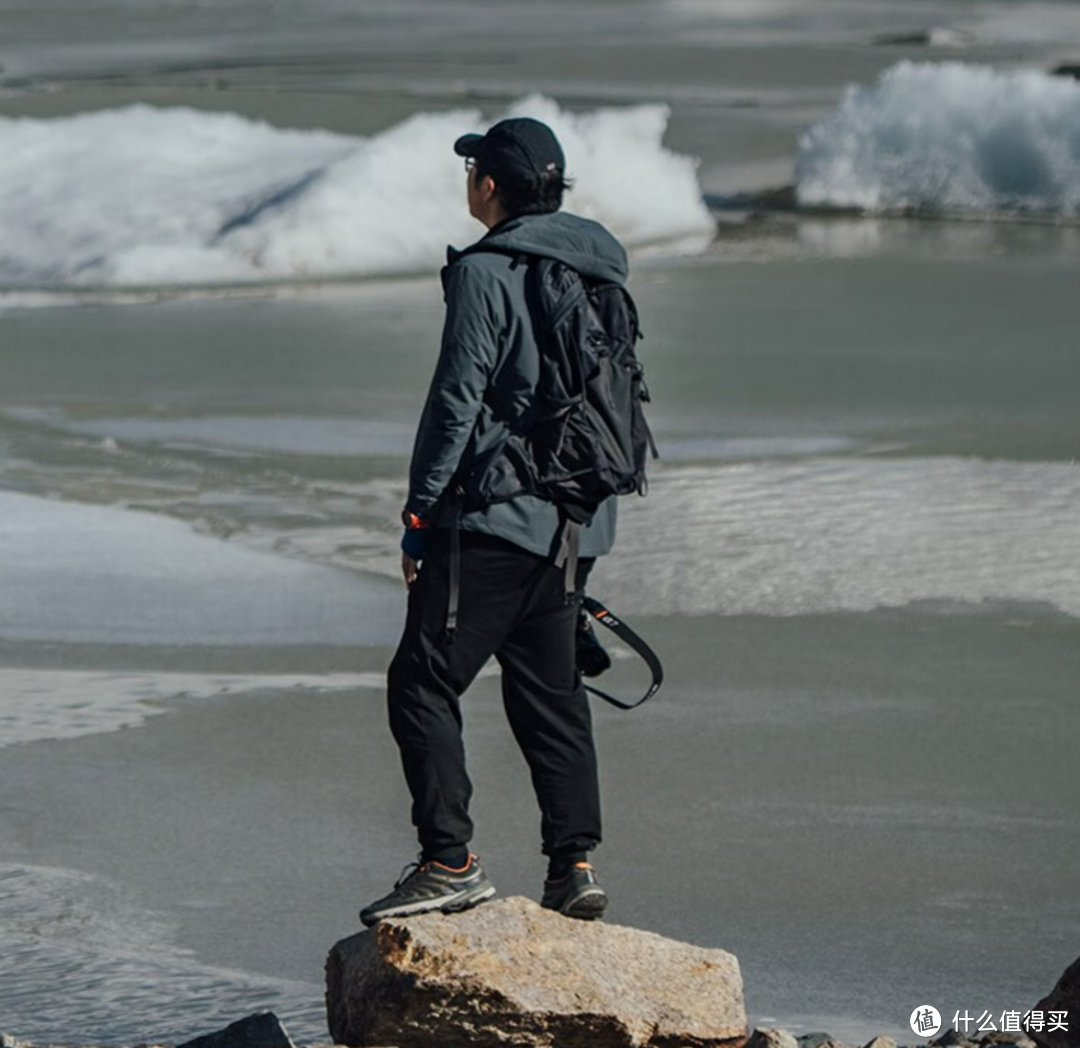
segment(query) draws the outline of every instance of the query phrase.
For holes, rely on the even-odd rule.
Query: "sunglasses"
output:
[[[475,169],[477,162],[475,158],[471,157],[466,157],[464,160],[464,164],[466,172],[470,172]]]

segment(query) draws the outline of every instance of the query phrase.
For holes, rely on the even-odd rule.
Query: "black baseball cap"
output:
[[[531,118],[524,117],[506,119],[495,124],[483,135],[474,133],[461,136],[455,143],[454,150],[459,156],[475,158],[494,174],[529,182],[549,171],[565,169],[565,156],[552,129],[542,122]]]

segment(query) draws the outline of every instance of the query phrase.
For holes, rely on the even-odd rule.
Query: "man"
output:
[[[602,503],[591,523],[581,531],[576,601],[566,601],[566,573],[556,557],[562,528],[556,505],[529,494],[478,507],[463,503],[459,488],[502,444],[507,434],[526,430],[540,375],[540,355],[526,297],[529,257],[555,258],[589,277],[624,283],[627,273],[626,254],[615,238],[597,223],[559,212],[566,184],[564,153],[549,126],[521,117],[500,122],[483,135],[464,135],[453,147],[465,160],[469,213],[489,229],[466,253],[450,249],[442,276],[447,308],[441,351],[413,448],[401,562],[409,594],[406,626],[387,678],[390,721],[412,797],[412,817],[422,850],[418,864],[389,894],[360,911],[365,925],[393,915],[465,909],[493,896],[495,889],[468,848],[474,828],[467,812],[472,789],[465,765],[459,698],[493,654],[501,665],[504,708],[528,764],[541,813],[542,851],[550,860],[541,904],[574,918],[600,917],[608,901],[587,858],[601,839],[599,791],[589,705],[573,660],[581,591],[595,557],[610,551],[615,531],[614,498]]]

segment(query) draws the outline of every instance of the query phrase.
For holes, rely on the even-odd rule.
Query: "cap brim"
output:
[[[454,145],[454,151],[457,155],[465,157],[476,156],[479,144],[483,141],[485,136],[475,133],[464,135],[457,139]]]

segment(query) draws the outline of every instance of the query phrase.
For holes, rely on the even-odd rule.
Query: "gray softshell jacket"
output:
[[[524,293],[527,270],[512,254],[546,256],[566,263],[584,275],[623,283],[628,273],[626,254],[619,242],[600,224],[565,212],[513,217],[492,228],[474,247],[461,253],[450,247],[442,278],[447,309],[439,357],[414,444],[406,509],[444,527],[450,523],[446,495],[453,479],[468,475],[471,465],[509,431],[520,431],[522,419],[533,398],[539,378],[539,354]],[[461,528],[497,536],[542,556],[555,555],[559,528],[556,506],[535,496],[525,495],[461,515]],[[608,553],[615,539],[616,500],[613,496],[600,506],[591,524],[582,530],[580,556],[593,557]],[[494,247],[507,254],[476,250],[479,245]]]

